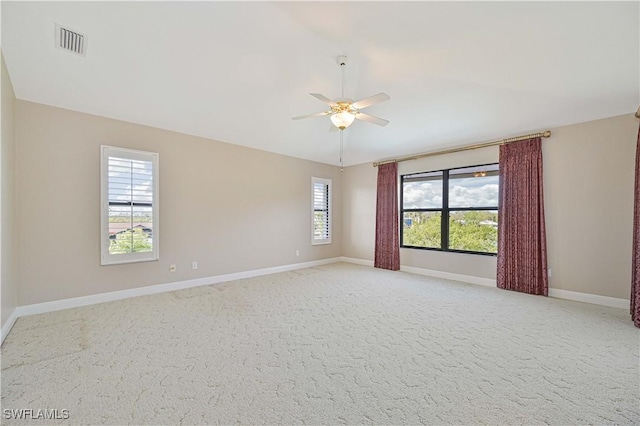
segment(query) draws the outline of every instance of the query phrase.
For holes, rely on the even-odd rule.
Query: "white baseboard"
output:
[[[18,318],[18,309],[16,308],[11,314],[8,318],[6,322],[1,326],[0,344],[3,342],[11,330],[15,323]]]
[[[2,342],[18,317],[33,315],[79,307],[135,297],[156,294],[184,289],[265,275],[329,264],[341,261],[340,257],[332,258],[253,270],[175,282],[141,287],[125,290],[98,294],[54,301],[16,307],[10,318],[2,329]]]
[[[616,298],[598,295],[596,295],[559,289],[549,288],[549,297],[582,302],[623,309],[630,309],[630,300],[628,299]]]
[[[234,273],[142,287],[119,291],[98,294],[17,307],[2,327],[0,343],[4,341],[16,321],[20,317],[91,305],[134,297],[149,295],[242,279],[317,266],[335,263],[340,261],[373,267],[374,261],[347,257],[332,258]],[[552,297],[624,309],[629,309],[629,300],[576,292],[558,289],[549,289],[549,296]],[[497,281],[490,279],[421,268],[406,266],[401,266],[401,271],[422,275],[458,281],[473,284],[495,287]]]
[[[374,266],[374,262],[375,261],[356,258],[346,257],[341,257],[340,260],[344,262],[356,264],[360,265],[373,267]]]
[[[491,287],[496,287],[496,280],[487,278],[478,277],[440,271],[421,268],[406,266],[401,265],[400,270],[406,272],[422,275],[438,278],[441,278],[473,284]]]
[[[483,278],[465,275],[446,272],[401,265],[399,270],[406,272],[438,278],[448,279],[462,282],[487,286],[496,287],[496,281],[492,279]],[[374,261],[348,257],[342,257],[341,260],[345,262],[374,267]]]
[[[575,301],[622,309],[629,309],[630,299],[624,299],[571,291],[559,289],[549,288],[549,297]],[[401,265],[400,270],[406,272],[433,277],[453,280],[468,283],[492,287],[496,287],[496,280],[446,272],[427,269]],[[342,257],[341,261],[368,266],[373,266],[374,261],[347,257]]]

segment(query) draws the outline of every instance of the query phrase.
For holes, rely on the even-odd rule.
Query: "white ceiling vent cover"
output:
[[[87,41],[86,37],[82,34],[60,25],[56,23],[56,47],[83,56],[85,56]]]

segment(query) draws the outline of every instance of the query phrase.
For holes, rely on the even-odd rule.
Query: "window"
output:
[[[157,260],[159,255],[158,244],[158,154],[106,146],[101,146],[101,265]]]
[[[401,226],[401,247],[414,248],[493,255],[497,254],[498,189],[499,185],[498,164],[485,165],[405,175],[401,177],[402,187],[401,210],[402,221]]]
[[[331,187],[332,183],[330,179],[314,178],[313,176],[312,181],[312,245],[323,244],[327,244],[331,243]]]

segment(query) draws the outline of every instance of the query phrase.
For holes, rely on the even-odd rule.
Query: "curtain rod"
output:
[[[401,162],[423,158],[433,156],[446,154],[470,150],[492,146],[505,144],[508,143],[523,140],[539,137],[547,138],[551,136],[551,130],[547,130],[542,132],[519,136],[483,143],[444,150],[432,152],[406,157],[399,158],[397,159],[385,160],[373,163],[373,167],[383,164],[397,162]]]

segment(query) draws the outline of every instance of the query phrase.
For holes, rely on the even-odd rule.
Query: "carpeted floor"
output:
[[[57,423],[90,424],[348,424],[640,424],[640,331],[633,326],[624,310],[540,297],[344,263],[115,302],[19,319],[2,347],[2,409],[67,409],[70,419]],[[39,420],[26,423],[41,425],[55,422]]]

